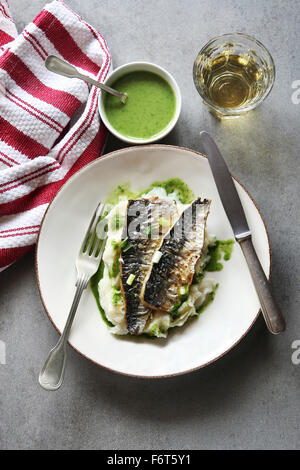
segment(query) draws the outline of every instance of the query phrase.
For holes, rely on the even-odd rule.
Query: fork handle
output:
[[[82,294],[88,283],[88,279],[85,275],[77,279],[77,285],[75,294],[69,314],[62,334],[56,346],[51,350],[39,375],[39,383],[44,389],[53,391],[58,389],[61,385],[63,381],[65,369],[67,351],[66,347],[72,325],[78,306]]]
[[[70,310],[64,329],[62,334],[60,340],[62,343],[66,343],[68,339],[73,322],[83,291],[86,287],[88,282],[88,277],[86,276],[83,276],[79,277],[76,283],[76,290],[72,304]]]

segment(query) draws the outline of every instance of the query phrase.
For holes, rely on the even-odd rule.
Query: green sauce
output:
[[[120,287],[115,287],[115,285],[112,289],[113,293],[113,295],[112,299],[113,305],[117,305],[121,302],[122,298],[121,289]]]
[[[167,195],[174,192],[177,193],[180,202],[184,204],[188,204],[192,202],[195,196],[193,192],[186,183],[179,178],[170,178],[163,181],[156,181],[151,184],[147,189],[142,192],[142,194],[149,192],[155,187],[161,187],[165,189]]]
[[[118,253],[115,255],[111,270],[109,270],[109,274],[108,272],[110,278],[115,278],[119,273],[119,264],[120,266],[119,258],[120,254],[118,249]]]
[[[104,107],[107,119],[114,128],[121,134],[127,137],[142,139],[147,139],[156,135],[166,128],[174,116],[176,107],[176,100],[174,92],[171,86],[165,80],[155,73],[142,71],[137,71],[126,74],[111,84],[111,87],[119,91],[127,93],[128,97],[125,105],[116,97],[110,94],[106,94],[104,101]]]
[[[188,204],[192,202],[195,197],[193,192],[190,188],[184,181],[179,178],[174,177],[166,180],[158,181],[153,182],[148,188],[144,189],[137,193],[132,191],[131,187],[129,182],[122,183],[112,190],[108,195],[106,201],[107,204],[116,205],[120,200],[120,198],[135,199],[139,197],[143,194],[149,193],[153,188],[158,187],[164,188],[167,194],[175,192],[177,195],[181,203]]]
[[[92,290],[94,296],[103,321],[105,322],[107,326],[112,327],[114,326],[107,318],[103,309],[101,306],[99,293],[98,286],[99,283],[103,276],[104,268],[104,263],[102,260],[101,262],[97,272],[93,276],[90,281],[91,290]]]
[[[117,187],[111,190],[106,199],[106,203],[108,204],[115,205],[119,203],[120,202],[120,198],[133,199],[137,198],[138,194],[133,192],[130,188],[130,184],[131,183],[127,182],[117,186]]]
[[[196,312],[198,317],[211,303],[212,303],[215,297],[217,288],[218,288],[219,284],[217,284],[214,290],[208,294],[207,298],[203,304],[198,308]]]
[[[234,241],[232,238],[227,240],[217,240],[214,244],[209,247],[209,253],[210,259],[208,263],[205,267],[205,270],[210,272],[217,271],[221,271],[223,268],[223,264],[219,261],[223,259],[226,261],[230,259],[233,249]]]

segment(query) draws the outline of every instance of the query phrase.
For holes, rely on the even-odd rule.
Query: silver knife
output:
[[[250,231],[242,205],[233,181],[227,166],[216,144],[212,138],[207,132],[203,131],[200,134],[202,144],[206,155],[207,155],[210,166],[221,200],[226,213],[233,230],[236,241],[239,243],[247,262],[256,291],[260,300],[261,308],[267,327],[271,333],[276,334],[285,331],[285,321],[279,307],[276,302],[273,296],[270,285],[263,270],[253,245]]]

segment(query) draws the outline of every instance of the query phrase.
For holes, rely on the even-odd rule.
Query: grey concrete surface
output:
[[[300,79],[299,45],[300,41],[300,4],[298,0],[146,0],[69,0],[68,4],[103,33],[111,50],[115,66],[137,59],[151,60],[167,68],[175,77],[182,91],[183,110],[177,127],[164,142],[199,149],[198,131],[204,129],[210,131],[218,141],[231,169],[250,191],[261,208],[269,230],[273,252],[272,285],[289,323],[286,333],[277,337],[269,334],[260,318],[245,339],[225,357],[208,367],[190,375],[162,380],[142,380],[115,375],[93,365],[70,349],[65,384],[58,393],[47,393],[38,387],[37,377],[42,361],[58,337],[43,310],[36,284],[33,253],[29,254],[0,275],[0,339],[7,344],[7,365],[0,365],[0,448],[5,449],[257,449],[299,449],[300,395],[300,366],[292,363],[292,341],[300,340],[299,291],[299,176],[299,122],[300,106],[292,103],[292,82]],[[192,79],[192,63],[199,49],[211,36],[236,30],[253,34],[271,50],[277,66],[276,84],[268,100],[258,109],[243,119],[219,123],[207,112],[195,90]],[[11,8],[20,31],[42,8],[44,0],[10,0]],[[110,137],[106,152],[122,147],[122,143]]]

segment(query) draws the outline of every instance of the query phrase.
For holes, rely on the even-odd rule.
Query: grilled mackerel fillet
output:
[[[195,270],[195,266],[202,252],[205,238],[205,228],[210,206],[210,201],[198,198],[186,209],[185,209],[180,217],[164,238],[160,248],[161,256],[158,262],[153,264],[150,272],[146,278],[142,288],[141,297],[144,306],[152,309],[161,310],[171,313],[182,301],[182,295],[186,292],[192,281]]]
[[[149,199],[128,200],[127,212],[122,237],[125,243],[121,244],[120,261],[120,268],[121,290],[126,311],[127,327],[130,334],[134,335],[138,335],[142,333],[151,314],[151,309],[141,302],[141,290],[145,279],[151,269],[154,254],[161,245],[163,237],[173,224],[175,219],[179,217],[178,210],[173,202],[154,197]]]

